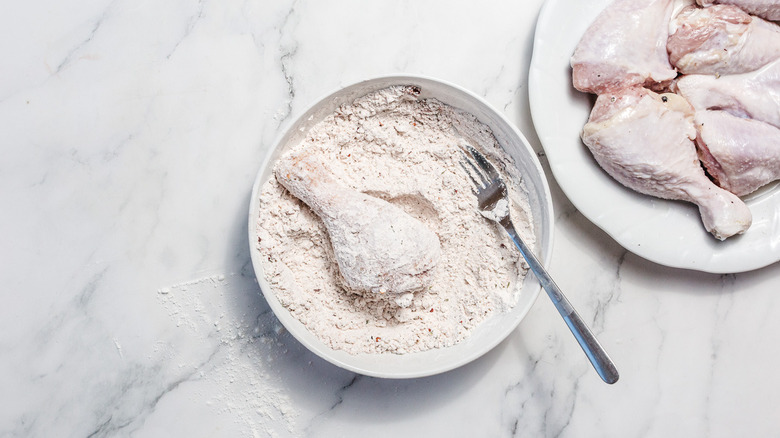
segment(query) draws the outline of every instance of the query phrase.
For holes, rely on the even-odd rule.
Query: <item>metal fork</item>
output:
[[[469,177],[473,181],[478,202],[478,207],[484,216],[497,222],[504,228],[529,265],[533,272],[572,332],[600,377],[608,384],[614,384],[619,378],[617,369],[601,345],[542,265],[530,249],[517,233],[509,215],[509,202],[506,185],[493,165],[478,151],[470,145],[461,145],[461,151],[465,157],[461,164]]]

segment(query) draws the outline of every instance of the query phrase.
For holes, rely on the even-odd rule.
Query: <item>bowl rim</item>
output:
[[[253,183],[248,214],[248,234],[251,260],[256,279],[263,295],[275,316],[290,334],[310,351],[330,363],[347,370],[368,376],[390,379],[401,379],[423,377],[442,373],[462,366],[484,355],[506,339],[517,327],[537,300],[542,287],[533,279],[530,292],[525,290],[529,287],[528,279],[534,276],[529,270],[521,290],[531,293],[527,304],[519,312],[510,328],[482,348],[444,365],[429,367],[425,369],[389,372],[360,366],[347,360],[335,358],[333,354],[342,354],[321,341],[291,314],[279,301],[264,277],[264,273],[257,246],[257,214],[259,207],[259,196],[266,179],[265,174],[286,144],[285,139],[290,136],[295,128],[313,115],[320,106],[349,90],[375,83],[393,82],[398,85],[423,82],[432,83],[449,89],[480,106],[487,112],[495,116],[497,122],[502,123],[519,142],[516,147],[523,148],[539,177],[538,185],[542,193],[540,211],[548,213],[538,218],[538,222],[545,230],[534,230],[535,234],[546,239],[537,239],[536,250],[545,266],[550,264],[554,235],[554,210],[548,181],[537,155],[522,132],[500,112],[480,96],[458,85],[430,76],[411,74],[390,74],[369,77],[337,88],[314,100],[301,110],[295,111],[279,129],[278,133],[268,148]],[[466,340],[452,346],[403,355],[429,355],[435,358],[437,350],[451,349],[463,344]],[[301,328],[311,335],[316,343],[300,332]],[[476,329],[488,325],[490,317]],[[478,117],[479,121],[493,129],[495,128]],[[501,140],[497,138],[499,145],[503,147]]]

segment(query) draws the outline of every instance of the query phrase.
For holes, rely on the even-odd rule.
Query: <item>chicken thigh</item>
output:
[[[430,285],[441,253],[440,243],[437,236],[421,222],[392,204],[341,185],[324,166],[304,151],[281,157],[274,170],[277,180],[292,194],[309,206],[322,220],[328,232],[338,266],[346,287],[354,291],[396,295],[412,293]]]
[[[697,3],[703,6],[709,6],[715,4],[727,4],[737,6],[750,14],[758,16],[767,20],[774,21],[780,20],[780,2],[777,0],[697,0]]]
[[[780,58],[780,26],[750,15],[736,6],[726,5],[716,5],[705,8],[690,6],[684,8],[672,21],[670,26],[672,33],[669,37],[667,46],[671,62],[682,74],[706,74],[721,75],[743,73],[758,69],[772,61]]]
[[[616,0],[603,11],[589,27],[577,45],[571,60],[574,87],[580,91],[600,94],[623,87],[634,85],[648,85],[670,81],[677,75],[669,62],[666,47],[668,35],[668,24],[672,12],[673,0]]]
[[[752,216],[747,206],[735,195],[713,184],[705,174],[697,157],[694,141],[697,133],[693,123],[693,110],[683,98],[673,94],[661,95],[640,87],[635,87],[600,95],[582,132],[582,138],[601,167],[620,183],[638,192],[661,198],[687,201],[698,205],[705,229],[721,240],[745,231],[752,223]]]
[[[689,102],[697,111],[710,110],[722,110],[740,117],[749,118],[770,124],[780,129],[780,58],[756,71],[735,75],[729,75],[718,78],[710,75],[685,75],[675,83],[673,88]]]
[[[737,117],[723,111],[698,111],[695,116],[695,121],[699,130],[697,141],[700,157],[707,170],[720,186],[740,196],[748,194],[770,182],[780,179],[780,129],[759,121]]]

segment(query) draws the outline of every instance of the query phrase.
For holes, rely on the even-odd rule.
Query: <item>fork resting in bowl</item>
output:
[[[524,258],[573,334],[602,380],[609,384],[615,383],[619,377],[616,367],[596,338],[543,266],[516,231],[510,217],[509,199],[505,183],[496,169],[484,155],[471,146],[465,144],[460,146],[465,158],[461,164],[474,185],[474,191],[478,200],[478,207],[483,216],[496,222],[504,228]]]

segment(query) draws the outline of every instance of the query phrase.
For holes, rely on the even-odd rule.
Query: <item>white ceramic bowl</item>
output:
[[[279,320],[292,335],[315,354],[338,366],[361,374],[384,378],[409,378],[433,375],[464,365],[486,353],[507,337],[516,327],[534,303],[541,289],[535,277],[529,272],[524,281],[518,303],[510,312],[497,314],[485,321],[466,340],[451,347],[406,354],[350,354],[344,351],[332,349],[321,341],[283,307],[266,281],[260,255],[256,246],[257,238],[256,227],[261,187],[272,175],[273,163],[290,147],[300,142],[311,127],[333,112],[339,105],[352,102],[356,98],[391,85],[415,85],[421,89],[420,98],[435,98],[449,105],[471,113],[491,129],[499,143],[514,160],[524,180],[533,216],[537,245],[537,255],[545,264],[549,263],[552,245],[553,223],[552,203],[548,185],[537,157],[525,138],[513,125],[481,98],[462,88],[430,78],[415,76],[388,76],[363,81],[338,90],[317,102],[291,123],[269,151],[255,181],[250,204],[248,232],[252,262],[260,286],[267,301]]]

